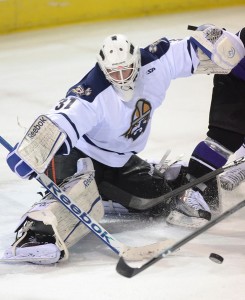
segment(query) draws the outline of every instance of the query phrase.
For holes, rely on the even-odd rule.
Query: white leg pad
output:
[[[21,224],[29,217],[31,220],[41,221],[46,225],[51,225],[54,231],[56,240],[56,244],[60,250],[65,250],[65,255],[64,259],[68,259],[68,254],[67,247],[68,249],[91,231],[82,223],[59,202],[50,194],[49,194],[36,204],[22,217]],[[98,191],[93,172],[89,172],[85,174],[76,174],[65,181],[61,186],[61,187],[78,207],[90,215],[95,221],[100,221],[104,215],[104,210],[102,201]]]

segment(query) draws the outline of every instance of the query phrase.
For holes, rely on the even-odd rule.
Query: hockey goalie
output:
[[[144,199],[151,199],[152,206],[146,209],[151,214],[167,214],[166,221],[170,224],[195,228],[207,223],[212,218],[211,203],[207,199],[205,190],[209,188],[208,184],[188,190],[182,194],[155,207],[154,199],[158,198],[175,188],[193,178],[186,167],[173,168],[167,172],[163,172],[153,164],[142,159],[139,153],[144,149],[150,134],[151,124],[154,112],[164,101],[166,92],[172,80],[183,77],[188,77],[194,74],[227,74],[240,63],[245,54],[244,45],[239,36],[209,24],[183,40],[170,40],[164,37],[144,48],[140,48],[133,44],[126,36],[119,34],[110,35],[104,40],[97,56],[97,63],[80,81],[69,89],[65,97],[57,103],[44,115],[39,116],[32,125],[23,139],[7,156],[7,162],[13,172],[25,179],[32,179],[45,172],[78,206],[98,222],[104,217],[104,206],[102,200],[107,201],[113,196],[113,200],[120,206],[132,212],[143,212]],[[3,260],[34,262],[38,264],[49,264],[67,260],[69,253],[69,249],[91,231],[83,224],[52,195],[47,191],[43,198],[32,206],[22,217],[16,229],[17,234],[16,241],[4,252]],[[212,145],[206,145],[207,156],[213,150]],[[159,132],[164,144],[164,127]]]

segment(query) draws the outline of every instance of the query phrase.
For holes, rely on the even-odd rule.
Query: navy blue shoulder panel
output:
[[[101,70],[97,62],[95,66],[89,73],[88,73],[84,76],[82,80],[68,90],[66,97],[71,96],[75,96],[80,98],[89,102],[93,102],[96,96],[99,94],[109,86],[112,84],[106,79],[104,74]]]
[[[170,44],[169,40],[167,38],[163,38],[158,40],[157,41],[143,49],[141,49],[141,65],[143,66],[153,61],[158,59],[162,56],[169,50]]]

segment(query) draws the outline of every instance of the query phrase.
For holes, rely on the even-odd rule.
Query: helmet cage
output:
[[[135,64],[132,64],[128,66],[119,66],[113,69],[105,69],[105,74],[107,79],[114,85],[122,87],[125,86],[130,85],[133,83],[137,76],[137,68],[133,65]],[[117,75],[117,78],[115,78],[116,76],[114,75]],[[127,74],[129,75],[124,75]]]
[[[97,58],[100,66],[108,81],[112,83],[116,87],[123,90],[134,89],[134,82],[138,74],[140,66],[140,52],[139,48],[130,43],[124,35],[117,35],[109,36],[104,42],[104,44]],[[128,75],[126,71],[131,71]],[[117,72],[117,76],[112,76]]]

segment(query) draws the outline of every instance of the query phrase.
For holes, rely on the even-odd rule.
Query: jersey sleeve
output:
[[[164,56],[163,55],[160,59],[164,66],[169,68],[169,71],[173,80],[174,79],[181,77],[186,77],[192,75],[196,69],[199,63],[199,60],[194,49],[191,44],[189,39],[187,37],[186,39],[180,40],[171,40],[169,49]]]
[[[77,142],[85,133],[89,131],[100,122],[100,116],[99,112],[101,111],[98,107],[98,101],[89,102],[74,96],[69,96],[59,101],[49,112],[48,110],[47,116],[57,124],[62,130],[66,132],[67,136],[67,141],[69,145],[69,149],[75,147]]]
[[[82,137],[94,127],[99,124],[102,119],[103,111],[103,96],[101,96],[104,90],[107,89],[110,84],[105,78],[97,63],[94,68],[89,71],[82,79],[82,80],[70,88],[67,93],[65,98],[61,100],[48,112],[48,116],[63,130],[67,133],[67,141],[69,144],[69,148],[73,148]]]
[[[184,39],[180,40],[169,40],[166,38],[162,38],[148,46],[141,51],[142,57],[142,66],[157,60],[162,64],[162,68],[166,70],[169,78],[174,79],[180,77],[186,77],[192,75],[196,69],[199,63],[199,60],[195,51],[195,50],[191,44],[189,38]]]

